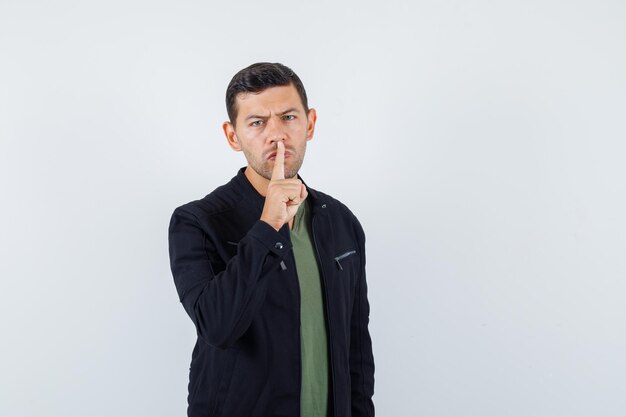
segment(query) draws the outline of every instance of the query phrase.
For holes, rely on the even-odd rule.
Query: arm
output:
[[[374,392],[374,363],[371,340],[368,328],[369,318],[369,303],[367,297],[367,287],[365,269],[365,236],[360,224],[356,220],[356,230],[361,256],[360,274],[356,287],[351,319],[350,338],[350,364],[352,404],[352,417],[373,417],[375,413],[372,397]]]
[[[284,145],[280,140],[276,145],[276,153],[272,176],[267,188],[267,193],[261,217],[239,242],[237,254],[227,263],[225,270],[216,274],[210,265],[209,254],[216,251],[200,226],[198,219],[192,214],[180,207],[172,215],[169,230],[170,264],[180,300],[196,327],[198,335],[212,345],[222,348],[231,347],[248,328],[265,297],[267,289],[267,276],[278,269],[280,264],[292,248],[288,223],[295,215],[299,206],[308,196],[306,188],[298,178],[284,179]]]
[[[195,216],[182,208],[177,208],[172,215],[169,227],[169,249],[171,269],[180,301],[196,327],[198,335],[208,343],[220,348],[226,348],[233,345],[240,336],[246,331],[264,299],[267,287],[267,275],[280,268],[279,264],[292,247],[286,226],[278,232],[272,227],[259,219],[239,243],[237,253],[227,264],[225,270],[216,274],[213,270],[208,255],[217,250],[206,236]],[[282,242],[282,247],[275,247],[276,242]]]

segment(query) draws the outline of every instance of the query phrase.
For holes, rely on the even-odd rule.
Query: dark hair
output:
[[[228,115],[230,122],[234,125],[236,120],[238,111],[235,100],[238,93],[258,93],[270,87],[279,86],[294,85],[297,90],[304,108],[305,114],[308,113],[308,105],[306,91],[299,77],[288,67],[279,63],[275,63],[259,62],[251,65],[241,70],[233,77],[228,86],[226,92],[226,106]]]

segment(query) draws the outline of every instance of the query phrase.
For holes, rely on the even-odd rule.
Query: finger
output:
[[[299,205],[303,199],[302,196],[300,187],[293,189],[287,194],[288,202],[290,204],[295,204]]]
[[[282,141],[278,141],[277,146],[276,153],[272,175],[272,180],[279,179],[285,179],[284,170],[284,145]]]
[[[301,190],[300,197],[303,202],[307,197],[308,195],[308,192],[305,185],[303,184],[301,184]]]
[[[280,182],[274,182],[274,191],[279,197],[282,202],[289,202],[294,201],[294,199],[300,198],[301,192],[301,184],[298,184],[291,182],[292,180],[285,179],[287,180],[280,180]]]
[[[292,196],[294,197],[289,197],[287,203],[289,205],[299,205],[302,201],[301,197],[299,196]]]

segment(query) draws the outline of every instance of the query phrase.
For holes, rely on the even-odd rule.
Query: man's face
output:
[[[301,166],[304,158],[306,147],[306,142],[312,139],[316,118],[315,109],[310,109],[306,114],[296,88],[292,84],[285,86],[278,86],[268,88],[259,93],[240,93],[236,98],[237,111],[236,127],[226,121],[224,124],[224,130],[231,147],[238,151],[243,151],[249,166],[259,175],[270,181],[274,164],[277,141],[283,141],[285,146],[285,178],[295,177]]]

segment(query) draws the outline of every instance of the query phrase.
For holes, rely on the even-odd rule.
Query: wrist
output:
[[[278,224],[277,222],[273,222],[265,218],[263,217],[265,216],[261,216],[260,220],[266,223],[276,230],[277,232],[281,229],[282,225],[283,224]]]

